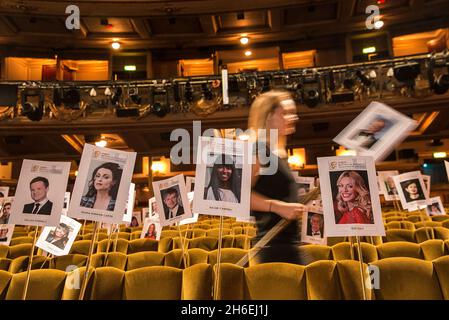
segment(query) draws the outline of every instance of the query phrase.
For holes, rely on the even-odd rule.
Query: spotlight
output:
[[[43,93],[41,90],[25,89],[22,93],[22,115],[26,116],[32,121],[39,121],[42,119],[44,112],[44,106],[45,98]],[[38,104],[27,101],[31,97],[38,97]]]
[[[140,95],[139,97],[138,91],[138,88],[136,87],[134,88],[130,88],[128,91],[128,95],[129,97],[135,104],[140,105],[142,103],[142,99]]]
[[[98,147],[106,147],[107,145],[107,140],[106,140],[102,137],[101,139],[95,142],[95,145]]]
[[[194,98],[193,93],[193,89],[190,82],[188,80],[185,85],[185,90],[184,95],[185,93],[185,98],[187,101],[188,102],[193,102]]]
[[[308,107],[313,108],[317,106],[319,102],[319,98],[320,96],[319,92],[315,89],[311,89],[304,92],[303,95],[304,102]]]
[[[112,93],[111,97],[111,101],[113,105],[117,105],[119,102],[121,98],[122,94],[122,89],[123,88],[119,87]]]
[[[439,95],[444,94],[449,90],[449,74],[443,74],[438,76],[433,84],[433,91],[437,94]]]
[[[168,113],[168,107],[165,105],[159,102],[155,102],[152,106],[151,109],[152,113],[153,113],[157,116],[162,118],[163,117]]]
[[[248,50],[247,49],[244,53],[246,57],[247,56],[248,57],[252,55],[252,51]]]
[[[240,43],[243,45],[245,45],[249,43],[249,38],[245,36],[240,38]]]
[[[307,105],[310,109],[316,107],[319,103],[321,99],[321,88],[320,79],[318,74],[315,70],[312,74],[305,75],[302,79],[302,99],[303,103]]]
[[[159,88],[155,88],[152,92],[152,100],[153,104],[151,106],[151,112],[155,114],[157,116],[162,118],[163,117],[170,112],[168,97],[167,91],[164,89]],[[157,98],[161,97],[165,99],[165,101],[161,101],[163,100]]]
[[[370,79],[363,74],[362,73],[360,70],[357,70],[355,74],[356,74],[356,75],[365,86],[370,87],[372,83]]]
[[[201,85],[202,89],[202,93],[205,99],[208,100],[212,100],[213,98],[213,94],[211,90],[207,85],[208,84],[204,83]]]
[[[18,85],[0,84],[0,106],[3,106],[12,107],[17,105]]]
[[[267,76],[263,78],[263,83],[261,92],[266,92],[270,90],[271,88],[270,84],[270,80]]]
[[[397,80],[404,83],[409,84],[413,84],[415,80],[420,73],[421,72],[420,65],[420,64],[416,62],[411,62],[413,63],[409,63],[395,66],[393,69],[394,69],[394,75]]]
[[[120,49],[121,45],[119,42],[113,42],[111,45],[114,50],[116,50]]]
[[[80,92],[78,89],[72,88],[65,91],[63,91],[62,101],[66,107],[68,107],[72,109],[78,109],[80,108],[79,103],[80,105],[81,97]]]

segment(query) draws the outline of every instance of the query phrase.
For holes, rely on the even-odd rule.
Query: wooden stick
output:
[[[350,250],[351,260],[355,260],[354,249],[354,241],[353,237],[349,237],[350,246]]]
[[[218,300],[218,292],[219,294],[218,288],[220,280],[220,275],[221,255],[222,242],[223,232],[223,215],[220,215],[220,222],[219,233],[218,242],[217,259],[215,267],[216,268],[216,272],[214,284],[214,289],[213,300]]]
[[[86,220],[84,220],[82,230],[82,234],[84,237],[85,232]]]
[[[117,245],[119,237],[120,227],[119,223],[118,225],[117,223],[117,229],[116,236],[114,240],[113,252],[116,252],[117,250]]]
[[[117,236],[119,231],[118,224],[114,224],[111,226],[111,230],[110,233],[108,237],[108,239],[106,251],[106,255],[105,260],[103,266],[107,266],[108,257],[109,251],[110,246],[112,237],[115,230],[117,229]]]
[[[41,269],[42,269],[46,262],[50,257],[53,258],[53,255],[49,253],[48,252],[46,258],[40,268]]]
[[[177,227],[179,234],[181,247],[183,260],[184,264],[184,268],[187,268],[187,264],[186,253],[184,248],[184,244],[182,235],[180,227],[179,222],[177,223]]]
[[[90,245],[89,252],[86,265],[86,268],[85,272],[84,277],[80,291],[79,300],[83,300],[87,286],[89,274],[89,269],[91,264],[91,260],[94,249],[96,236],[98,228],[98,222],[94,222],[94,229],[93,234]]]
[[[363,271],[363,258],[361,246],[360,237],[358,236],[356,236],[357,244],[358,248],[359,264],[361,281],[362,289],[363,300],[367,300],[365,288],[364,274]]]
[[[251,250],[236,263],[236,265],[243,267],[261,251],[263,247],[283,230],[290,224],[290,221],[284,220],[286,219],[282,219],[272,228],[255,244]]]
[[[26,279],[22,297],[22,300],[26,300],[27,293],[30,279],[30,272],[32,267],[32,263],[34,255],[34,251],[37,237],[38,232],[38,228],[36,225],[34,232],[34,236],[33,243],[29,259],[27,270]]]

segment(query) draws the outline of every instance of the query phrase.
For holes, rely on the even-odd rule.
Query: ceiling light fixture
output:
[[[244,36],[240,38],[240,43],[243,45],[245,45],[249,43],[249,38],[245,36]]]
[[[116,41],[111,44],[111,45],[114,50],[116,50],[120,49],[121,45],[119,42]]]
[[[244,53],[246,57],[247,56],[248,57],[252,55],[252,51],[248,50],[247,49]]]

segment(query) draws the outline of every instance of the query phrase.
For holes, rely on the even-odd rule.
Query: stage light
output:
[[[314,89],[311,89],[304,92],[303,95],[304,102],[308,107],[313,108],[317,106],[319,102],[319,99],[320,95],[318,91]]]
[[[433,91],[437,94],[439,95],[444,94],[449,90],[449,74],[443,74],[438,76],[433,84]]]
[[[247,49],[244,53],[246,57],[247,56],[248,57],[252,55],[252,51],[248,50]]]
[[[420,73],[421,72],[420,65],[419,63],[415,62],[410,62],[412,63],[401,64],[403,65],[398,65],[393,68],[394,70],[394,75],[397,80],[404,83],[410,84],[414,84],[414,82],[417,77]]]
[[[433,155],[434,158],[437,159],[441,158],[445,158],[447,157],[447,153],[445,152],[434,152]]]
[[[39,121],[42,119],[44,112],[44,108],[45,98],[44,94],[41,90],[25,89],[22,93],[22,114],[32,121]],[[27,100],[31,97],[38,97],[38,103],[33,103]]]
[[[79,109],[80,105],[81,97],[79,89],[72,88],[67,90],[63,90],[63,94],[62,99],[61,99],[65,106],[70,108],[73,109]]]
[[[213,98],[213,94],[211,90],[207,85],[208,84],[204,83],[200,86],[202,87],[202,93],[206,101],[207,100],[212,100]]]
[[[151,107],[151,111],[157,116],[162,118],[163,117],[170,111],[166,105],[159,102],[155,102]]]
[[[119,102],[121,98],[123,92],[121,87],[119,87],[115,89],[111,96],[111,101],[113,105],[117,105]]]
[[[425,162],[422,166],[424,167],[422,168],[427,168],[428,166],[427,162],[426,164]]]
[[[249,38],[245,36],[240,38],[240,43],[243,45],[245,45],[249,43]]]
[[[114,50],[116,50],[120,49],[121,45],[120,43],[115,41],[115,43],[114,41],[111,45]]]
[[[187,101],[188,102],[193,102],[194,98],[193,93],[193,89],[191,84],[188,80],[185,85],[185,93],[184,91],[185,98]]]
[[[384,26],[384,22],[381,20],[379,20],[374,23],[374,28],[376,29],[380,29]]]
[[[131,99],[134,104],[140,105],[142,103],[142,99],[140,95],[139,94],[138,89],[139,88],[136,87],[128,89],[128,95],[130,99]]]

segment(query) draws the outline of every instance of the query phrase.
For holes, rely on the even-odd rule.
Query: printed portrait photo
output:
[[[445,210],[440,196],[438,196],[436,197],[430,198],[429,201],[430,204],[426,206],[426,212],[429,216],[440,215],[445,214]]]
[[[33,202],[25,204],[22,212],[26,214],[33,214],[50,215],[52,211],[53,206],[53,202],[48,198],[48,194],[50,186],[49,180],[45,177],[41,176],[37,176],[31,180],[29,184],[30,190],[30,196]]]
[[[346,148],[355,150],[359,156],[372,156],[376,162],[381,161],[390,154],[394,147],[406,138],[410,132],[417,126],[417,122],[411,118],[384,104],[373,100],[365,109],[342,130],[333,140],[337,143]]]
[[[241,168],[237,169],[235,155],[219,154],[218,155],[210,154],[208,159],[213,159],[213,162],[207,167],[205,181],[204,200],[210,200],[236,203],[240,203],[241,197],[241,191],[242,181]]]
[[[51,226],[44,227],[35,245],[40,248],[46,252],[51,254],[57,256],[67,255],[69,252],[81,227],[81,223],[64,215],[61,215],[59,223],[54,227],[49,227]]]
[[[135,211],[132,213],[131,224],[130,222],[129,227],[137,227],[141,226],[142,219],[141,216],[141,212],[139,211]]]
[[[421,200],[425,200],[426,198],[424,191],[421,186],[419,179],[409,179],[411,180],[401,181],[400,183],[405,199],[406,203]]]
[[[0,199],[6,197],[8,197],[9,187],[7,186],[0,186]]]
[[[123,171],[123,169],[119,164],[111,162],[106,162],[92,159],[88,173],[88,178],[85,184],[83,195],[81,198],[80,206],[82,207],[100,209],[98,210],[114,211]]]
[[[156,201],[155,197],[153,197],[149,199],[149,213],[148,218],[152,219],[153,220],[157,220],[159,219],[158,210],[158,205]]]
[[[51,229],[48,235],[45,240],[45,241],[58,248],[62,250],[64,250],[64,249],[67,244],[69,240],[70,232],[73,232],[72,228],[64,223],[60,223],[59,225]]]
[[[380,115],[376,114],[373,118],[372,116],[369,121],[353,135],[350,139],[354,141],[356,145],[360,148],[366,149],[370,149],[374,147],[377,142],[379,142],[389,129],[393,126],[395,122]]]
[[[9,234],[10,229],[4,226],[0,226],[0,244],[4,244],[4,243],[8,242]]]
[[[373,216],[370,191],[368,181],[367,172],[359,170],[350,170],[346,171],[334,171],[329,173],[331,185],[334,206],[335,224],[374,224],[374,220]]]
[[[0,224],[8,224],[10,219],[11,212],[11,208],[13,199],[12,197],[6,197],[8,198],[4,198],[0,199]]]
[[[146,219],[143,227],[141,235],[141,239],[145,238],[147,239],[156,240],[160,240],[162,228],[161,224],[158,222],[150,219]]]
[[[178,184],[165,189],[160,191],[163,204],[163,210],[166,220],[170,220],[179,216],[182,216],[185,212],[184,207],[180,193]]]
[[[312,212],[308,212],[307,223],[307,236],[319,238],[323,238],[324,236],[324,218],[323,214]]]

